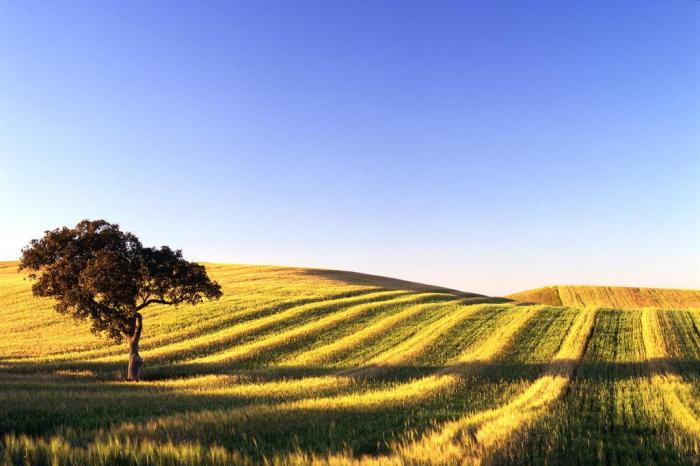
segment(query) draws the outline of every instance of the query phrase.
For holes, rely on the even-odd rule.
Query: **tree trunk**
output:
[[[129,338],[130,351],[129,354],[129,361],[127,375],[127,381],[140,381],[140,371],[143,361],[138,352],[139,350],[139,342],[142,330],[142,317],[140,313],[136,313],[134,319],[134,333]]]

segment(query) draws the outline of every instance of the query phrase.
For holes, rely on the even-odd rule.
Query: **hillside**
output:
[[[700,290],[626,287],[598,286],[550,286],[517,293],[507,296],[507,298],[523,302],[574,307],[597,306],[618,309],[632,309],[648,307],[667,309],[677,309],[700,308]]]
[[[211,277],[223,284],[224,298],[197,306],[153,307],[144,312],[143,357],[145,382],[120,382],[126,363],[126,344],[115,344],[90,334],[86,326],[53,311],[49,301],[31,297],[29,282],[16,272],[16,263],[1,263],[0,268],[0,424],[0,464],[354,464],[502,464],[507,463],[568,464],[699,463],[700,444],[700,310],[619,310],[531,305],[387,278],[347,272],[268,266],[206,264]]]

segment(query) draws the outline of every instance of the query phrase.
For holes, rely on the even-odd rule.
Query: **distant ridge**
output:
[[[674,309],[695,308],[700,307],[700,290],[627,287],[603,286],[548,286],[508,295],[507,298],[524,302],[573,307],[590,306],[597,306],[621,309],[631,309],[647,307]]]

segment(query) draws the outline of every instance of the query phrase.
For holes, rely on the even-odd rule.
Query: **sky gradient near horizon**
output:
[[[146,246],[166,244],[182,249],[188,258],[208,261],[309,266],[375,273],[488,294],[503,294],[550,284],[596,284],[700,288],[700,1],[451,2],[297,1],[3,3],[0,7],[0,259],[17,259],[23,245],[46,230],[88,218],[105,218],[138,235]]]

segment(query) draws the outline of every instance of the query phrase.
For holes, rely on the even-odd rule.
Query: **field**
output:
[[[16,262],[0,264],[0,464],[397,464],[700,464],[700,300],[656,301],[656,307],[630,308],[634,298],[619,298],[617,309],[605,303],[576,300],[560,290],[539,293],[559,303],[529,304],[354,273],[281,267],[207,264],[209,275],[223,285],[223,299],[193,307],[149,307],[145,313],[142,346],[145,382],[123,383],[127,348],[89,334],[88,327],[53,311],[51,302],[30,296],[30,282],[16,272]],[[597,296],[598,291],[579,289],[572,296]]]
[[[637,309],[647,307],[666,309],[679,309],[696,307],[700,306],[700,290],[626,287],[600,286],[549,286],[508,295],[508,298],[523,302],[573,307],[597,306],[618,309]]]

